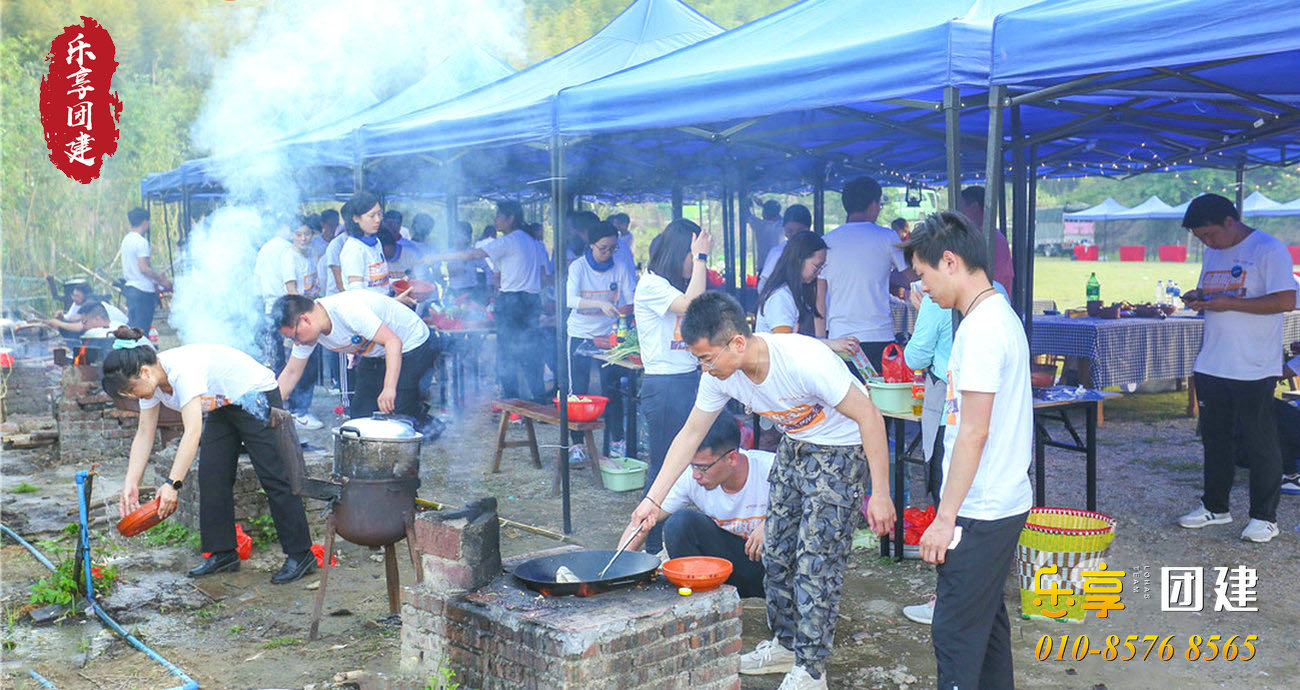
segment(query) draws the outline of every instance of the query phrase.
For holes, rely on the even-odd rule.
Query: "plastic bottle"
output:
[[[912,401],[912,414],[920,417],[923,411],[925,390],[925,373],[921,370],[914,370],[911,389]]]
[[[1158,305],[1164,304],[1168,296],[1165,284],[1163,280],[1158,280],[1156,288],[1155,304]]]
[[[627,315],[620,315],[616,332],[616,344],[622,344],[627,340],[628,334]]]
[[[1094,271],[1086,283],[1086,297],[1088,301],[1100,301],[1100,284]]]
[[[1177,281],[1170,281],[1167,288],[1169,295],[1168,303],[1175,303],[1181,296],[1181,291]]]

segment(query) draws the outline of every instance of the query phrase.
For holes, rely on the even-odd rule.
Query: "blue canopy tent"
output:
[[[1125,206],[1116,201],[1113,197],[1107,197],[1104,201],[1092,207],[1079,211],[1064,214],[1064,219],[1070,221],[1104,221],[1120,219],[1127,212],[1131,211],[1130,207]]]
[[[1239,208],[1247,166],[1293,164],[1297,159],[1295,134],[1300,126],[1300,16],[1292,0],[1264,0],[1226,5],[1215,0],[1049,0],[1001,15],[994,21],[989,96],[990,130],[1008,134],[1000,121],[1005,113],[1011,120],[1009,148],[1013,150],[1013,253],[1017,262],[1016,299],[1021,305],[1032,293],[1032,265],[1026,250],[1033,245],[1033,184],[1044,163],[1060,165],[1041,149],[1047,142],[1062,142],[1093,151],[1094,174],[1129,175],[1184,166],[1236,168]],[[994,184],[1001,188],[1004,136],[989,139],[986,166]],[[1032,317],[1024,310],[1027,330]],[[1067,114],[1065,123],[1051,124]]]
[[[590,81],[660,56],[722,32],[721,28],[679,0],[637,0],[591,38],[545,61],[451,101],[389,121],[363,126],[360,136],[368,187],[385,191],[452,187],[463,192],[512,189],[546,176],[551,164],[548,150],[554,129],[553,104],[556,94],[566,87]],[[425,171],[431,164],[438,168],[430,173]]]
[[[449,51],[444,59],[432,68],[428,75],[390,97],[351,114],[342,114],[327,108],[313,123],[300,132],[286,137],[267,149],[267,154],[292,160],[302,175],[298,183],[317,197],[328,198],[350,194],[355,188],[352,170],[356,163],[355,131],[364,124],[391,119],[443,101],[511,74],[511,68],[472,43],[465,42]],[[221,162],[210,158],[189,160],[173,171],[148,175],[141,183],[142,197],[158,200],[178,200],[184,188],[193,193],[221,194],[218,171]]]
[[[1274,207],[1263,210],[1256,210],[1253,215],[1260,217],[1300,216],[1300,198],[1284,203],[1279,203]]]

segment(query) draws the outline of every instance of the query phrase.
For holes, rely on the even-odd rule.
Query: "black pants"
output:
[[[128,285],[123,288],[123,295],[126,301],[128,314],[128,325],[141,330],[147,335],[150,331],[158,301],[157,292],[147,292]]]
[[[677,434],[683,427],[694,405],[700,375],[697,371],[682,374],[660,375],[645,374],[640,390],[640,409],[643,413],[649,430],[650,457],[644,496],[649,490],[661,469],[669,447]],[[645,544],[646,552],[655,553],[663,548],[663,525],[656,524],[649,532]]]
[[[403,353],[401,367],[398,377],[394,413],[410,417],[422,424],[430,418],[420,394],[420,381],[425,372],[437,362],[440,351],[435,335],[431,332],[426,341],[416,348]],[[385,356],[374,357],[361,357],[355,367],[355,391],[350,412],[353,417],[369,416],[378,410],[377,398],[383,388],[386,369]]]
[[[733,563],[733,570],[726,582],[736,587],[741,597],[764,597],[764,567],[761,561],[751,561],[745,551],[746,539],[721,528],[711,518],[695,510],[685,509],[671,514],[665,522],[663,538],[669,556],[673,558],[692,556],[711,556],[725,559]]]
[[[1300,472],[1300,408],[1292,405],[1280,399],[1274,398],[1273,407],[1277,428],[1280,452],[1282,453],[1283,469],[1285,473],[1293,473]]]
[[[504,398],[532,399],[544,394],[541,352],[536,341],[540,306],[540,295],[523,292],[503,292],[498,294],[495,303],[495,316],[498,351],[497,356],[498,376]],[[521,373],[527,389],[521,390],[518,382]]]
[[[937,662],[938,688],[945,690],[999,690],[1015,688],[1008,616],[1003,594],[1017,542],[1028,513],[997,520],[985,521],[959,517],[956,522],[964,531],[958,547],[947,552],[945,562],[937,567],[938,578],[931,634]]]
[[[291,492],[283,462],[276,448],[276,433],[268,424],[237,405],[227,405],[207,414],[200,441],[198,474],[200,507],[200,527],[202,551],[216,553],[236,549],[233,491],[240,445],[246,448],[260,483],[265,492],[282,550],[288,556],[300,556],[310,550],[311,541],[302,500]],[[282,408],[279,391],[274,390],[264,393],[271,407]]]
[[[579,338],[569,338],[570,364],[570,393],[576,395],[586,395],[590,393],[591,370],[593,366],[598,368],[601,389],[600,395],[610,398],[603,416],[612,441],[623,441],[625,427],[622,393],[618,390],[619,376],[626,370],[617,366],[600,366],[604,363],[590,357],[574,354],[578,347],[590,340]],[[583,432],[571,431],[571,442],[578,443],[583,441]]]
[[[1204,493],[1202,499],[1204,507],[1211,512],[1224,513],[1229,512],[1229,495],[1233,484],[1237,458],[1241,458],[1249,467],[1250,518],[1275,522],[1280,493],[1282,460],[1277,438],[1276,420],[1272,404],[1276,379],[1269,378],[1253,381],[1239,381],[1195,373],[1194,381],[1198,399],[1200,428],[1204,452]]]

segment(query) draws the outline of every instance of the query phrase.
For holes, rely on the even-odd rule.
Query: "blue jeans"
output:
[[[122,290],[127,304],[128,318],[128,325],[141,330],[147,335],[151,328],[156,307],[158,303],[158,298],[156,292],[146,292],[128,285]]]

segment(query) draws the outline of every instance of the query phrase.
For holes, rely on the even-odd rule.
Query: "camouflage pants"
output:
[[[769,509],[765,530],[764,554],[766,603],[769,624],[780,644],[796,653],[797,663],[820,677],[832,645],[844,571],[859,510],[867,464],[861,446],[824,446],[781,438],[770,475]]]

